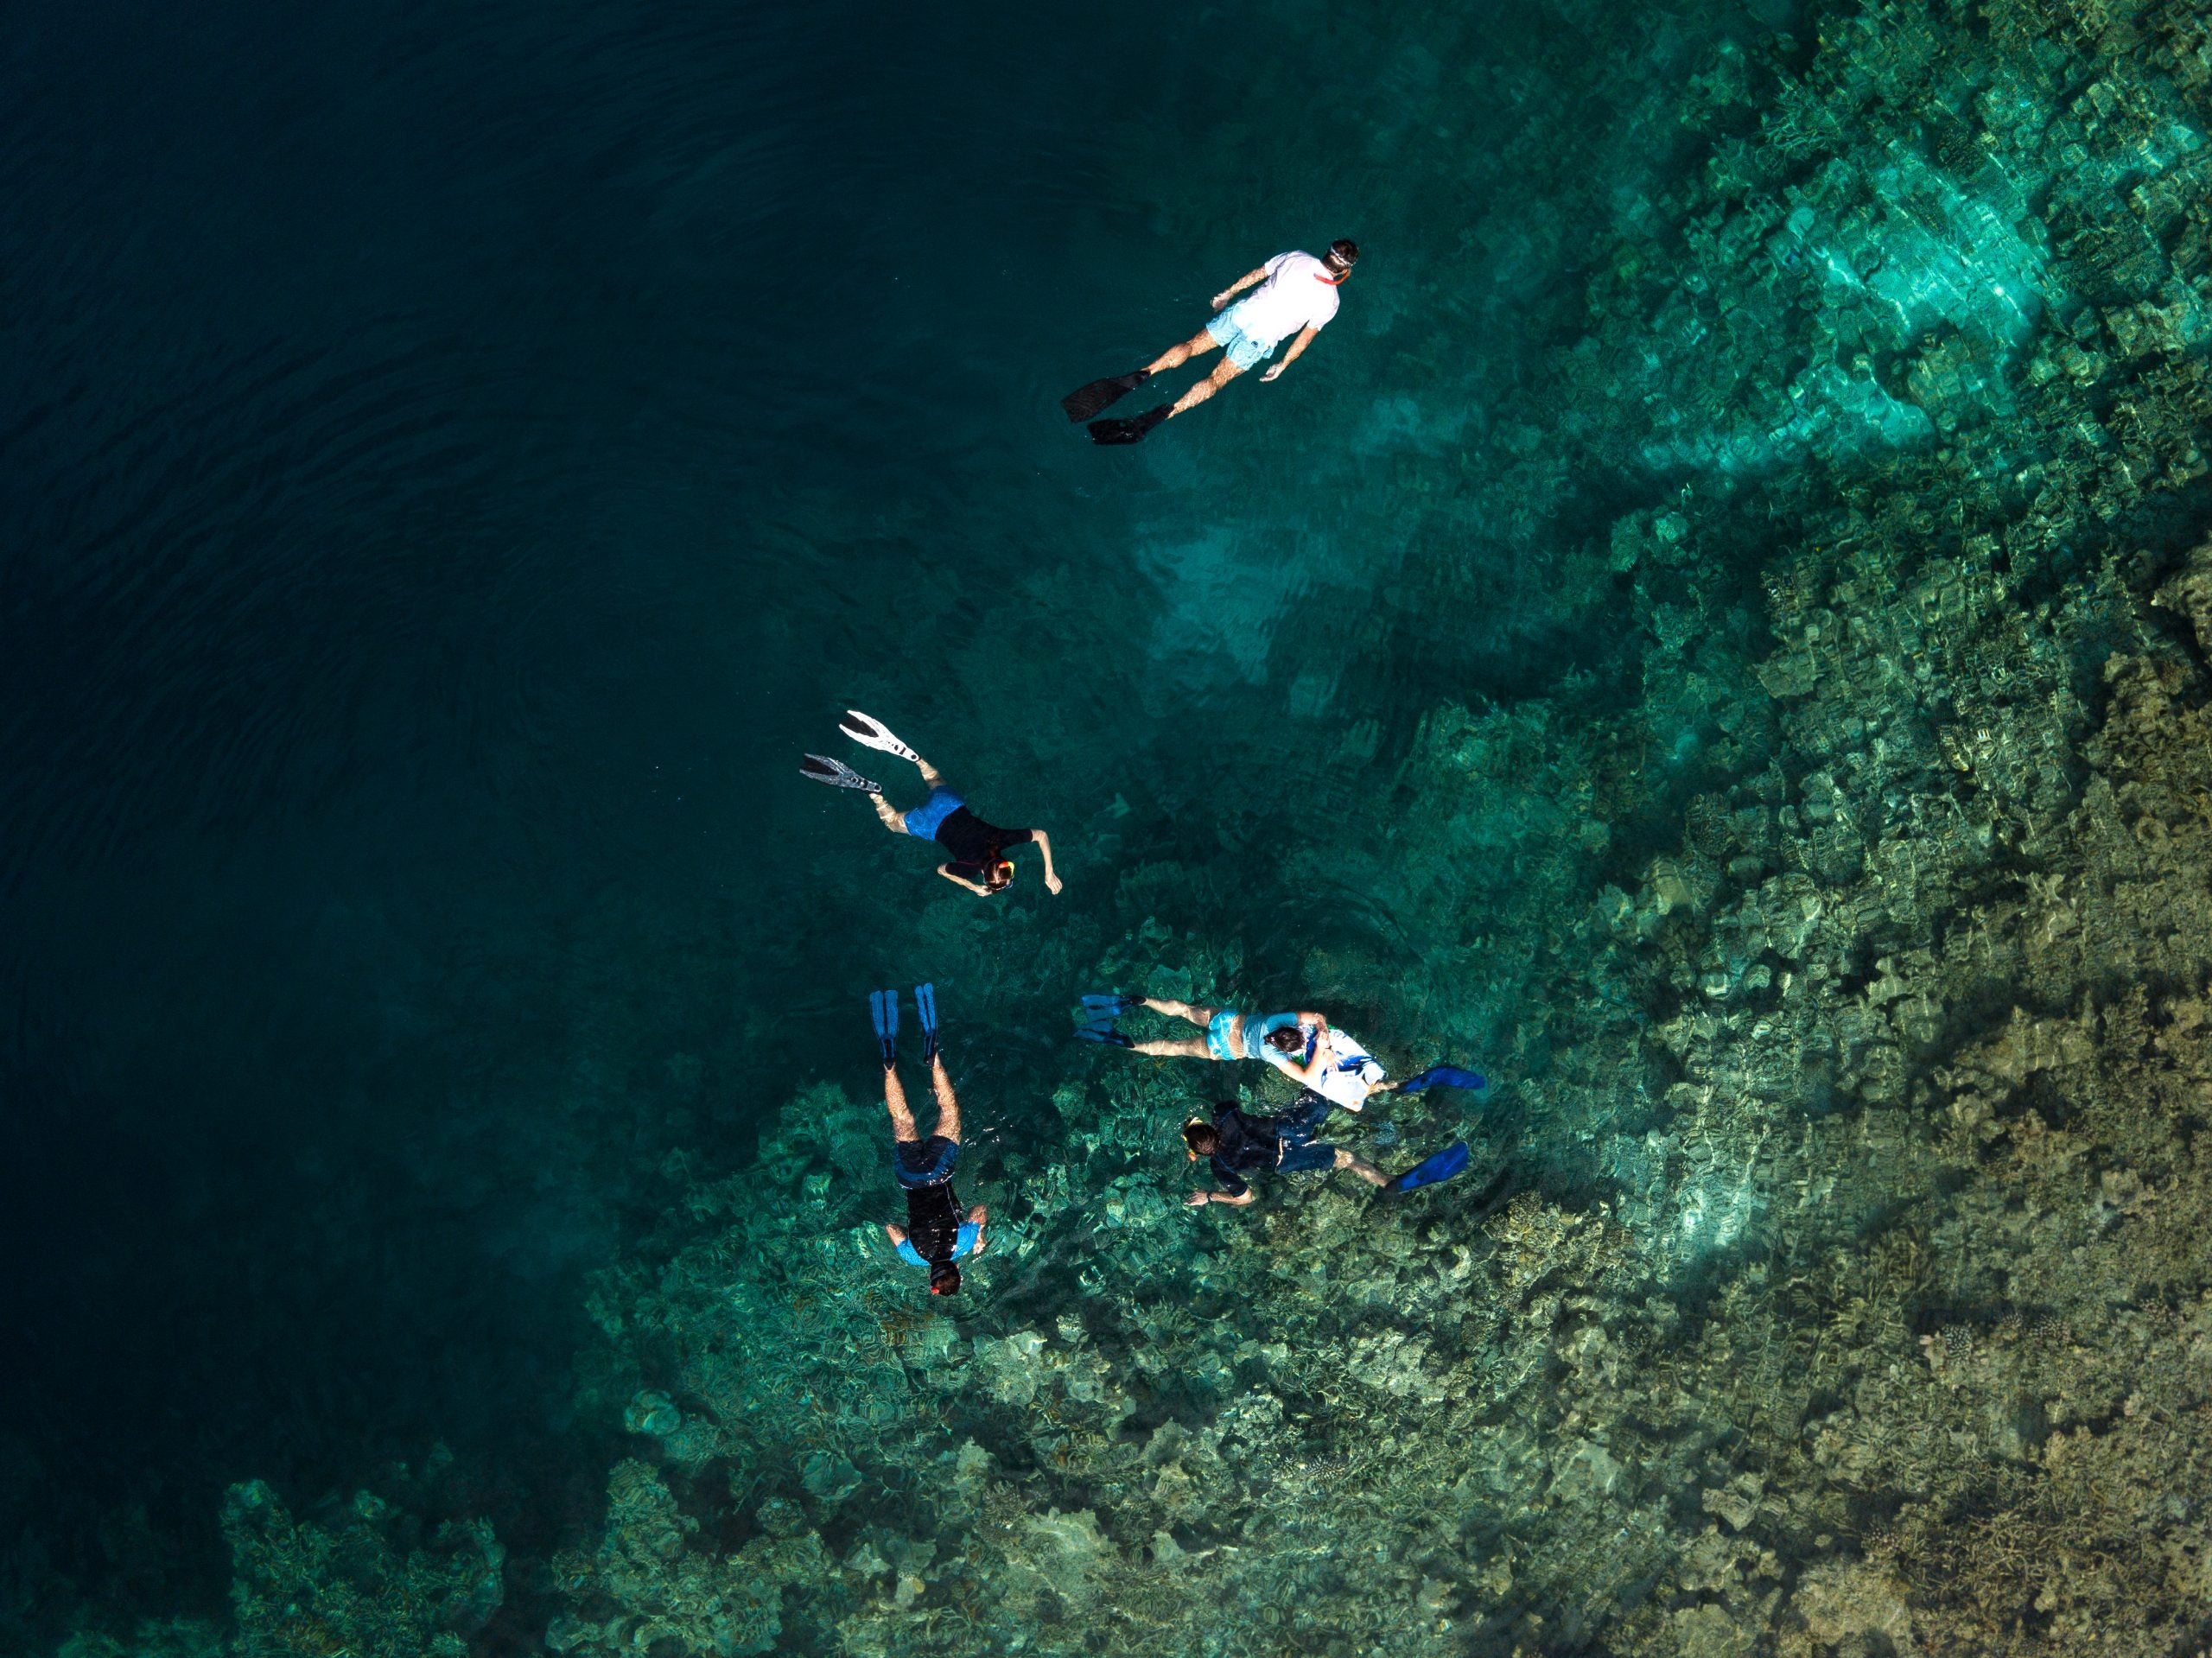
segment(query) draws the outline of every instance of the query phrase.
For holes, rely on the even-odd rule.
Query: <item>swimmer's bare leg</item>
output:
[[[1130,1051],[1137,1053],[1157,1057],[1179,1057],[1200,1058],[1211,1058],[1206,1039],[1200,1037],[1190,1039],[1152,1041],[1135,1044]]]
[[[887,1066],[884,1074],[886,1103],[893,1130],[894,1142],[918,1141],[920,1138],[900,1080],[894,1068]]]
[[[1193,384],[1171,408],[1168,417],[1172,418],[1207,400],[1243,371],[1225,358],[1210,375]]]
[[[1141,1005],[1156,1012],[1205,1027],[1210,1024],[1220,1009],[1163,998],[1142,998]]]
[[[1349,1169],[1372,1186],[1382,1187],[1389,1184],[1389,1178],[1380,1171],[1359,1159],[1344,1148],[1338,1147],[1334,1151],[1334,1167],[1338,1170]]]
[[[961,1122],[957,1099],[941,1052],[932,1056],[931,1080],[938,1109],[938,1121],[934,1131],[937,1135],[957,1143],[961,1140]]]
[[[1188,340],[1170,347],[1148,365],[1146,372],[1148,376],[1155,375],[1180,365],[1192,358],[1220,347],[1209,331],[1203,330]]]

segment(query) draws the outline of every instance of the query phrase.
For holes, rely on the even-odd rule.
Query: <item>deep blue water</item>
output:
[[[606,1458],[566,1454],[611,1426],[569,1418],[579,1280],[649,1209],[665,1155],[740,1163],[763,1115],[815,1077],[869,1085],[859,997],[872,983],[939,980],[986,1143],[1016,1139],[1076,988],[1149,859],[1208,867],[1209,909],[1171,920],[1241,937],[1251,979],[1289,993],[1311,953],[1419,954],[1332,867],[1347,805],[1389,781],[1429,708],[1606,672],[1612,641],[1550,587],[1540,545],[1601,531],[1608,505],[1652,486],[1631,473],[1576,479],[1521,526],[1454,456],[1544,339],[1575,324],[1560,286],[1591,215],[1633,215],[1672,162],[1602,105],[1573,111],[1555,206],[1503,168],[1502,146],[1547,100],[1575,98],[1576,20],[1484,7],[1446,20],[1414,5],[1077,9],[499,3],[331,8],[34,2],[13,10],[0,66],[0,1059],[12,1224],[0,1526],[42,1551],[14,1587],[206,1605],[222,1581],[211,1517],[225,1482],[258,1474],[306,1497],[448,1441],[511,1542],[541,1541],[594,1513]],[[1280,384],[1243,384],[1138,451],[1095,451],[1060,419],[1058,394],[1192,333],[1211,291],[1272,252],[1349,233],[1369,250],[1336,324]],[[1069,887],[986,907],[929,877],[927,858],[794,770],[849,705],[883,716],[1000,818],[1051,829]],[[1659,96],[1713,18],[1653,16],[1633,31]]]

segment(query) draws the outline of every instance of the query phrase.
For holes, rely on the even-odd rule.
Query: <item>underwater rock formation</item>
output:
[[[1819,14],[1806,36],[1716,46],[1679,118],[1704,164],[1592,253],[1577,331],[1452,461],[1516,503],[1502,535],[1546,538],[1582,480],[1610,469],[1634,490],[1559,559],[1560,590],[1624,636],[1611,674],[1518,702],[1433,708],[1326,855],[1400,941],[1298,964],[1396,1070],[1477,1054],[1503,1086],[1478,1107],[1429,1096],[1379,1103],[1345,1138],[1417,1148],[1462,1134],[1511,1180],[1491,1205],[1452,1185],[1384,1213],[1350,1182],[1275,1183],[1241,1214],[1179,1207],[1188,1077],[1113,1054],[1072,1052],[1041,1124],[963,1184],[995,1217],[963,1305],[933,1306],[885,1252],[880,1112],[825,1083],[791,1099],[746,1170],[671,1165],[658,1224],[598,1279],[582,1407],[632,1433],[598,1536],[550,1563],[551,1648],[577,1654],[1383,1654],[2169,1655],[2212,1636],[2212,553],[2203,543],[2212,377],[2212,24],[2177,4],[1890,3]],[[448,1644],[497,1600],[497,1547],[471,1533],[428,1555],[365,1530],[296,1526],[258,1487],[234,1499],[240,1652],[308,1617],[339,1641],[377,1615]],[[1240,943],[1185,931],[1177,914],[1209,872],[1156,864],[1127,876],[1096,982],[1232,1002],[1248,988]],[[156,1633],[73,1654],[193,1650]]]
[[[143,1624],[129,1641],[100,1635],[81,1635],[62,1647],[63,1658],[291,1658],[291,1655],[346,1653],[363,1658],[461,1658],[505,1598],[505,1552],[484,1521],[448,1521],[428,1531],[417,1519],[366,1490],[312,1520],[302,1521],[261,1481],[232,1487],[224,1504],[223,1529],[233,1563],[232,1621],[227,1633],[188,1619]],[[447,1455],[435,1452],[423,1477],[435,1478]]]
[[[1486,1215],[1439,1200],[1377,1226],[1355,1191],[1280,1191],[1233,1221],[1181,1213],[1159,1139],[1187,1098],[1170,1077],[1124,1065],[1078,1069],[1058,1095],[1065,1153],[989,1196],[1010,1240],[984,1303],[953,1319],[870,1267],[866,1203],[823,1177],[870,1153],[866,1108],[818,1095],[791,1110],[747,1180],[782,1183],[772,1205],[695,1191],[687,1223],[623,1274],[609,1399],[650,1381],[715,1420],[741,1502],[798,1502],[841,1566],[783,1601],[801,1650],[1261,1650],[1862,1654],[2171,1650],[2204,1635],[2208,1269],[2201,1144],[2212,987],[2206,555],[2163,581],[2158,556],[2202,501],[2205,243],[2202,29],[2179,15],[1992,11],[1986,32],[1947,8],[1888,4],[1828,22],[1808,64],[1725,48],[1707,84],[1773,88],[1652,233],[1597,262],[1587,334],[1558,353],[1567,402],[1619,410],[1579,436],[1599,452],[1641,427],[1641,461],[1714,480],[1618,518],[1592,556],[1632,588],[1639,696],[1625,708],[1554,701],[1436,712],[1400,772],[1390,821],[1350,875],[1425,940],[1418,962],[1335,969],[1397,1064],[1480,1051],[1512,1080],[1474,1138],[1531,1166],[1519,1195]],[[1098,966],[1099,981],[1234,1000],[1237,960],[1153,912]],[[1504,410],[1488,440],[1536,499],[1559,483]],[[1619,828],[1667,813],[1676,844],[1624,870]],[[1442,1105],[1390,1105],[1408,1143],[1459,1129]],[[805,1458],[830,1452],[860,1480],[808,1484]]]

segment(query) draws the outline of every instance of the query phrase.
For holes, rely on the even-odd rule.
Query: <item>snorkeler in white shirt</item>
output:
[[[1103,445],[1135,444],[1161,422],[1210,398],[1232,378],[1269,358],[1284,339],[1293,339],[1287,353],[1260,377],[1271,383],[1306,349],[1321,327],[1335,316],[1339,304],[1337,292],[1358,259],[1358,248],[1351,239],[1338,239],[1321,259],[1300,251],[1279,254],[1213,297],[1214,321],[1195,336],[1169,348],[1143,369],[1091,383],[1062,399],[1071,421],[1085,421],[1147,379],[1217,347],[1225,352],[1223,361],[1172,403],[1164,403],[1134,417],[1091,420],[1089,429],[1094,442]],[[1255,287],[1258,290],[1231,305],[1237,295]]]

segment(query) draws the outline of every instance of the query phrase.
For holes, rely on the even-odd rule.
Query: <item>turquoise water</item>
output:
[[[2092,1623],[2160,1652],[2202,1624],[2186,1573],[2094,1593],[1959,1566],[2068,1548],[2086,1562],[2197,1559],[2194,1511],[2100,1507],[2039,1460],[2054,1430],[2121,1420],[2089,1377],[2123,1353],[2162,1422],[2195,1419],[2180,1353],[2208,1274],[2186,1232],[2137,1239],[2139,1193],[2188,1190],[2185,1109],[2068,1117],[2035,1089],[2136,1098],[2082,1032],[2007,1038],[2139,985],[2175,1032],[2212,966],[2192,909],[2161,896],[2076,950],[2069,892],[2175,892],[2196,854],[2184,785],[2126,871],[2088,803],[2195,763],[2104,723],[2114,653],[2165,689],[2144,731],[2202,702],[2187,596],[2150,605],[2202,520],[2204,77],[2186,16],[2066,24],[1914,8],[1221,5],[1153,13],[512,5],[317,16],[242,2],[191,19],[133,3],[29,7],[1,57],[0,1081],[14,1137],[4,1199],[23,1242],[0,1455],[0,1632],[26,1649],[127,1652],[1795,1652],[2058,1651]],[[1332,1012],[1402,1073],[1444,1059],[1489,1071],[1493,1096],[1397,1102],[1331,1132],[1390,1169],[1465,1133],[1481,1172],[1380,1217],[1351,1182],[1273,1185],[1254,1210],[1185,1215],[1179,1121],[1241,1081],[1069,1044],[1072,999],[1106,987]],[[1246,379],[1135,449],[1092,448],[1056,400],[1193,332],[1212,292],[1271,253],[1349,234],[1366,251],[1338,320],[1278,384]],[[931,1305],[874,1231],[894,1217],[864,997],[927,978],[938,984],[969,1133],[960,1187],[1000,1234],[957,1305]],[[912,772],[836,738],[845,708],[882,717],[996,820],[1049,829],[1067,890],[977,903],[796,760],[838,752],[918,803]],[[2086,1149],[2024,1174],[2002,1160],[2038,1110]],[[2134,1490],[2188,1483],[2186,1437],[2124,1449]],[[2086,1217],[2074,1233],[2011,1234],[2013,1212]]]

